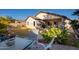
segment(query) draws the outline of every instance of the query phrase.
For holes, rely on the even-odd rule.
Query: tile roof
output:
[[[36,20],[42,20],[34,16],[29,16],[26,20],[30,17]]]
[[[39,13],[44,13],[52,15],[57,15],[55,16],[63,17],[63,18],[71,20],[71,19],[66,16],[54,13],[47,12],[43,11],[39,11],[41,12],[38,12],[37,16]]]

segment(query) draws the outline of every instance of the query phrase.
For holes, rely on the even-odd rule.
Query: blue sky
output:
[[[72,13],[76,10],[72,9],[0,9],[0,16],[10,16],[16,19],[20,20],[24,20],[29,16],[34,16],[40,11],[44,11],[54,13],[63,15],[68,17],[72,19],[78,18],[76,17],[78,16],[73,16]]]

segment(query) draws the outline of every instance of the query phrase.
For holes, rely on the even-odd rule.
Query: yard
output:
[[[62,41],[60,41],[61,40],[61,38],[58,38],[58,41],[56,41],[57,43],[52,45],[51,50],[58,50],[59,49],[59,50],[63,50],[64,49],[64,50],[67,49],[68,50],[72,49],[72,50],[77,49],[78,50],[79,47],[79,41],[74,38],[74,34],[69,35],[68,38],[66,37],[67,33],[63,33],[66,34],[66,35],[65,35],[62,37],[63,38]],[[35,34],[31,32],[29,32],[30,29],[27,28],[16,28],[13,31],[16,34],[16,36],[18,36],[19,38],[28,38],[29,37],[30,39],[32,39],[36,37]],[[61,35],[59,29],[57,30],[56,31],[59,31],[55,33],[55,30],[54,29],[52,29],[53,32],[50,33],[50,32],[48,34],[45,32],[45,35],[48,35],[49,36],[49,38],[47,39],[47,36],[46,37],[44,37],[43,41],[39,41],[40,43],[43,43],[43,44],[48,44],[50,41],[51,38],[50,37],[52,37],[52,34],[53,36],[56,36],[56,35],[58,36],[58,35],[61,36],[62,34]],[[37,44],[32,46],[36,46],[39,47],[39,49],[38,48],[31,48],[32,50],[36,50],[36,49],[38,50],[42,48],[43,47]],[[66,39],[64,40],[64,39]],[[32,31],[32,30],[31,30]],[[35,31],[36,31],[36,30]],[[44,32],[44,31],[43,31]],[[43,33],[44,34],[44,33]],[[42,35],[42,34],[41,34]],[[28,36],[29,35],[29,36]],[[50,35],[51,35],[51,36]],[[74,47],[75,46],[75,47]],[[77,47],[77,48],[76,48]],[[27,50],[27,49],[26,50]]]
[[[44,44],[46,43],[47,45],[49,41],[50,43],[50,39],[52,38],[50,38],[52,35],[55,36],[57,35],[58,36],[58,40],[57,41],[55,40],[56,41],[58,45],[56,46],[61,45],[65,46],[63,45],[68,46],[73,46],[74,48],[74,46],[78,48],[79,46],[79,40],[76,40],[73,33],[70,33],[70,34],[67,32],[65,31],[61,33],[63,34],[60,34],[59,29],[56,31],[59,31],[55,33],[55,31],[54,29],[52,34],[52,32],[48,34],[46,34],[46,31],[45,34],[46,35],[48,35],[50,37],[46,38],[48,36],[45,37],[44,35],[44,37],[43,41],[38,41]],[[35,38],[35,34],[31,32],[28,31],[31,29],[25,28],[15,28],[14,30],[15,34],[19,37],[26,38],[28,37],[32,39],[33,38]],[[43,32],[44,32],[44,31],[43,30]],[[30,35],[29,36],[29,34],[30,34]],[[41,35],[42,35],[42,34],[41,33]],[[59,36],[60,36],[60,37],[59,38]],[[46,40],[44,40],[44,39],[45,39]]]

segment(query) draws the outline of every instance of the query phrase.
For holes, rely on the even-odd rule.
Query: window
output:
[[[57,22],[55,20],[54,25],[57,25]]]
[[[29,25],[29,22],[27,22],[27,25]]]
[[[56,21],[54,21],[54,26],[58,27],[58,22]]]
[[[34,27],[35,25],[35,20],[33,23]]]

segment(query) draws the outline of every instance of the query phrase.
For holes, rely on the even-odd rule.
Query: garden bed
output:
[[[38,40],[38,42],[42,43],[47,44],[48,42],[44,40]]]

